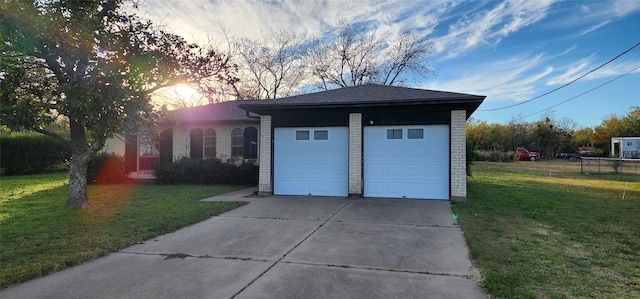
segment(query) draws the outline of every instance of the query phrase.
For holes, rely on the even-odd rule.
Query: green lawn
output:
[[[47,174],[30,176],[2,177],[0,183],[0,287],[4,288],[99,257],[161,234],[168,233],[241,205],[237,202],[221,203],[199,202],[204,198],[244,188],[237,186],[162,186],[146,184],[138,185],[111,185],[89,186],[89,200],[93,208],[82,210],[65,210],[68,180],[66,174]]]
[[[626,182],[622,181],[600,179],[596,177],[580,174],[580,163],[563,161],[539,162],[524,161],[512,163],[476,162],[472,168],[473,174],[468,183],[468,197],[466,202],[453,204],[454,213],[459,214],[459,222],[467,239],[472,260],[481,271],[482,286],[493,298],[640,298],[640,181],[629,182],[624,201],[622,197]]]

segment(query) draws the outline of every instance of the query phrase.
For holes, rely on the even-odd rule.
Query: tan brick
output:
[[[466,110],[453,110],[451,113],[451,164],[451,194],[452,200],[465,200],[467,195],[466,166]]]
[[[259,177],[258,192],[264,194],[272,194],[271,170],[272,168],[271,161],[271,142],[272,138],[271,133],[271,115],[263,115],[260,120],[259,137]]]
[[[351,113],[349,116],[349,142],[348,173],[348,191],[349,195],[362,195],[362,113]]]

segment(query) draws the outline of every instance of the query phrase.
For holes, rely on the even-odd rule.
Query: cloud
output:
[[[568,6],[554,10],[552,17],[555,15],[560,15],[563,17],[551,18],[539,27],[549,30],[558,31],[560,30],[579,27],[580,28],[586,28],[579,31],[579,35],[583,35],[598,29],[617,19],[636,13],[640,10],[640,1],[628,0],[619,0],[617,1],[605,1],[583,2],[579,5],[577,10],[574,6]]]
[[[449,26],[447,34],[435,39],[435,48],[436,52],[446,52],[448,58],[456,57],[462,53],[476,48],[482,45],[493,45],[499,43],[503,38],[520,30],[525,27],[535,23],[544,18],[547,14],[554,0],[541,1],[519,1],[515,0],[511,1],[500,2],[492,8],[478,11],[472,11],[468,14],[464,14],[457,22]],[[490,4],[494,4],[498,2],[487,2]]]
[[[560,70],[564,69],[564,73],[555,76],[547,81],[546,85],[551,85],[564,84],[570,82],[576,78],[580,76],[589,70],[595,56],[595,53],[587,57],[572,63],[568,66],[559,68]]]
[[[569,83],[577,78],[601,65],[605,61],[596,61],[596,53],[593,54],[563,67],[557,67],[558,70],[564,72],[549,79],[546,83],[548,85],[557,85]],[[625,59],[621,58],[606,65],[581,79],[581,81],[594,80],[594,79],[614,77],[624,74],[640,66],[640,60],[636,59]],[[636,73],[640,72],[639,68],[631,73]]]
[[[586,29],[581,32],[580,35],[584,35],[596,30],[608,24],[612,20],[606,20],[602,22],[601,22]]]
[[[440,90],[445,90],[468,93],[486,95],[488,101],[521,100],[526,100],[534,95],[536,83],[553,72],[554,68],[542,66],[547,59],[541,54],[533,56],[529,55],[518,55],[496,61],[488,61],[484,63],[475,65],[459,78],[448,81],[437,80],[424,87]]]
[[[619,17],[623,17],[637,12],[640,11],[640,1],[630,0],[618,0],[613,2],[611,11]]]
[[[240,37],[258,38],[263,34],[268,34],[284,30],[291,31],[309,36],[317,35],[328,26],[337,25],[339,21],[360,22],[370,22],[376,24],[381,32],[388,31],[392,34],[410,29],[420,31],[425,36],[432,32],[442,15],[458,4],[454,1],[438,0],[426,2],[416,1],[388,0],[352,1],[330,0],[319,1],[297,0],[270,1],[214,0],[182,0],[178,1],[148,0],[140,5],[150,20],[162,22],[178,34],[198,41],[210,36],[222,38],[224,28],[231,36]]]

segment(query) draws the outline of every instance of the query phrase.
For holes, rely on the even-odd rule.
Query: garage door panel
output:
[[[449,199],[449,127],[445,125],[431,125],[429,126],[401,126],[365,127],[364,132],[364,195],[371,197],[380,197],[438,199]],[[391,134],[387,135],[387,130],[396,130]],[[409,139],[409,130],[413,131],[411,137],[414,139]],[[396,139],[387,139],[389,135]],[[379,155],[380,151],[384,151],[384,155]],[[402,134],[396,134],[400,129]]]
[[[309,176],[310,174],[310,169],[309,165],[305,164],[296,164],[295,167],[295,175],[300,176]]]
[[[348,180],[347,176],[348,170],[348,127],[331,127],[329,128],[274,128],[274,194],[289,195],[307,195],[344,196],[348,195]],[[298,141],[296,138],[296,131],[308,131],[310,134],[301,134]],[[318,134],[313,133],[318,130],[325,131]],[[295,171],[291,171],[292,164]]]
[[[395,163],[393,164],[389,164],[385,165],[385,170],[383,174],[383,177],[396,176],[402,176],[404,173],[404,165],[401,163]]]
[[[406,172],[405,175],[411,177],[416,177],[420,178],[425,176],[426,174],[426,170],[424,165],[417,165],[413,164],[411,165],[407,165],[405,168]]]

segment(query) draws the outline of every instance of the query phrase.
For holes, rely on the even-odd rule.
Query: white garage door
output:
[[[430,125],[428,126],[398,126],[364,127],[364,196],[370,197],[410,198],[421,199],[449,199],[449,125]]]
[[[348,127],[321,127],[319,128],[274,128],[274,194],[284,195],[348,196]]]

